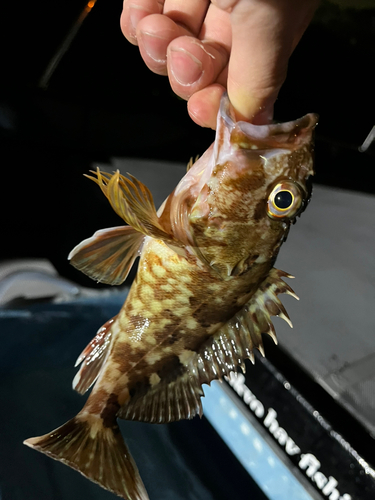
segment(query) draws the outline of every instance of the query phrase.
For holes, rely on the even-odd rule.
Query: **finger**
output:
[[[170,83],[174,92],[182,98],[187,99],[194,93],[202,89],[215,82],[227,64],[229,56],[226,50],[222,48],[219,44],[212,42],[201,41],[193,37],[184,36],[175,39],[169,44],[167,54],[167,66]]]
[[[167,0],[164,6],[164,10],[163,15],[152,15],[145,17],[138,23],[137,30],[137,39],[141,54],[146,64],[153,72],[163,75],[167,74],[166,58],[167,56],[167,47],[173,39],[186,35],[190,35],[195,31],[200,31],[209,0],[190,0],[182,3],[177,0]],[[196,9],[194,17],[192,8]]]
[[[220,45],[222,47],[230,54],[232,36],[231,19],[229,13],[222,10],[211,3],[208,10],[199,35],[199,39],[208,42],[213,42]]]
[[[264,123],[272,120],[273,106],[286,75],[289,57],[307,25],[309,16],[313,14],[315,1],[307,0],[271,0],[267,2],[239,2],[232,12],[231,17],[233,33],[231,58],[229,63],[228,82],[228,93],[239,119],[245,119],[258,123]]]
[[[137,45],[137,40],[136,31],[139,21],[150,14],[162,13],[164,2],[163,0],[124,0],[123,4],[123,8],[120,19],[120,23],[121,29],[124,35],[132,44]]]
[[[177,24],[185,28],[191,35],[198,36],[210,4],[210,0],[165,0],[163,12],[166,15]]]
[[[143,59],[149,69],[158,74],[167,75],[167,49],[170,43],[177,38],[189,34],[187,29],[177,24],[167,16],[159,14],[153,14],[144,18],[138,23],[137,30],[137,38],[140,51]]]
[[[270,109],[275,101],[278,91],[285,79],[289,54],[289,46],[286,48],[286,40],[281,40],[279,20],[275,13],[271,18],[267,7],[259,6],[255,9],[232,13],[233,30],[232,51],[232,56],[229,63],[228,84],[228,95],[239,116],[253,121],[259,113]]]
[[[215,130],[216,126],[217,115],[219,110],[221,97],[225,89],[222,85],[217,84],[213,84],[193,94],[188,102],[188,111],[190,116],[194,122],[203,127],[211,128]]]

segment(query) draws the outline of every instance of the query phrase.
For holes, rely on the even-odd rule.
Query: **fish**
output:
[[[198,160],[189,162],[186,174],[157,211],[150,190],[132,175],[102,172],[99,168],[88,177],[98,185],[116,213],[125,221],[126,225],[100,230],[76,246],[69,255],[71,264],[98,282],[117,285],[123,283],[138,256],[138,270],[125,302],[117,316],[107,321],[77,359],[76,366],[81,365],[73,381],[73,388],[81,395],[94,386],[82,410],[68,422],[47,434],[25,440],[26,445],[66,464],[109,491],[129,500],[145,500],[149,498],[136,465],[121,435],[117,419],[122,419],[162,424],[202,415],[203,386],[245,368],[245,359],[254,360],[254,348],[264,355],[262,334],[267,334],[278,343],[271,316],[280,316],[292,326],[288,315],[278,296],[282,292],[298,298],[284,279],[294,277],[274,267],[275,260],[291,226],[306,208],[311,197],[311,178],[314,173],[314,130],[319,117],[312,113],[292,122],[257,125],[237,120],[226,92],[221,99],[215,141]]]

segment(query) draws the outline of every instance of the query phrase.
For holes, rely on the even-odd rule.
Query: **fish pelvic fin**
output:
[[[68,258],[73,266],[94,280],[107,284],[115,285],[119,285],[124,282],[132,267],[135,260],[140,254],[144,239],[144,235],[137,230],[130,226],[121,226],[100,230],[94,233],[92,237],[84,240],[71,251]]]
[[[107,358],[109,351],[109,347],[111,343],[111,327],[117,316],[109,320],[98,330],[96,335],[90,342],[82,352],[74,365],[77,366],[82,363],[80,368],[73,380],[72,388],[80,394],[84,394],[96,381]]]
[[[163,240],[167,243],[172,243],[178,246],[182,246],[162,224],[157,214],[152,195],[148,188],[141,182],[133,176],[128,173],[128,178],[122,175],[117,171],[112,174],[101,172],[99,168],[94,173],[97,177],[86,175],[87,177],[97,183],[115,211],[125,222],[144,235]]]
[[[77,470],[83,475],[100,486],[128,500],[148,500],[149,498],[139,474],[137,467],[124,442],[118,426],[104,427],[102,418],[94,415],[81,413],[55,430],[42,436],[27,439],[24,444],[40,452]]]

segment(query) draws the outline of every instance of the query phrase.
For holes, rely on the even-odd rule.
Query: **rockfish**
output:
[[[313,173],[313,131],[317,123],[317,115],[309,114],[293,122],[256,126],[236,119],[226,93],[221,100],[215,141],[198,161],[189,163],[187,173],[156,213],[150,190],[134,177],[97,171],[91,177],[99,186],[115,211],[128,225],[98,231],[73,249],[69,257],[73,265],[97,281],[113,284],[123,283],[136,258],[140,256],[138,272],[121,311],[102,327],[76,361],[82,365],[73,382],[74,389],[82,394],[95,385],[84,407],[74,418],[50,433],[26,440],[25,444],[76,469],[88,478],[114,493],[130,500],[146,500],[148,496],[136,466],[124,442],[117,424],[117,418],[155,423],[165,423],[202,415],[202,385],[228,375],[239,367],[243,369],[245,358],[253,359],[254,347],[264,354],[261,333],[267,333],[277,342],[270,315],[277,315],[289,322],[289,318],[277,295],[281,293],[295,294],[282,278],[291,276],[273,267],[280,248],[288,233],[290,226],[306,207],[311,195],[310,177]]]

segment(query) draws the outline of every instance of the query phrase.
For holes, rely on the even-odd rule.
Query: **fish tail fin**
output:
[[[75,469],[87,478],[108,490],[128,500],[149,500],[148,496],[140,476],[136,465],[125,444],[118,426],[104,427],[101,417],[89,414],[80,414],[60,427],[49,433],[39,437],[30,438],[24,441],[26,445],[51,457]]]

